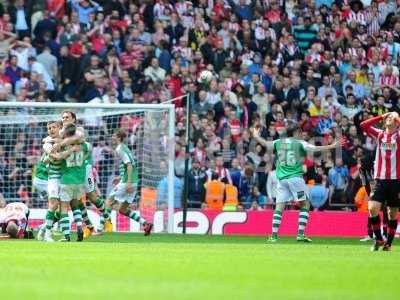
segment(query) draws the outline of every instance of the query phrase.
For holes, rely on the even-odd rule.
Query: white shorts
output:
[[[66,185],[62,184],[60,190],[60,201],[63,202],[69,202],[75,199],[75,200],[79,200],[82,196],[84,193],[84,185],[80,184],[72,184]]]
[[[109,197],[118,202],[122,203],[126,202],[130,204],[133,203],[136,194],[137,186],[136,186],[132,184],[133,189],[133,193],[129,194],[126,191],[126,183],[119,182],[116,186],[115,186],[109,196]]]
[[[60,197],[60,179],[49,179],[48,182],[48,197],[54,199],[59,199]]]
[[[35,189],[36,189],[39,194],[47,194],[48,188],[48,181],[46,180],[40,179],[35,177],[33,180],[33,185]]]
[[[92,167],[92,165],[87,165],[86,168],[85,186],[85,193],[90,193],[96,191],[95,181],[93,172]]]
[[[276,203],[283,203],[295,201],[305,201],[309,199],[309,190],[303,178],[299,177],[294,177],[288,179],[278,180],[277,191]]]

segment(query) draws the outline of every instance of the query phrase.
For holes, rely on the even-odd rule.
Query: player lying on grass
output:
[[[299,203],[300,207],[298,226],[297,241],[306,242],[311,242],[311,239],[307,238],[304,233],[308,222],[310,204],[309,199],[309,190],[303,178],[304,172],[303,166],[306,152],[313,152],[328,151],[340,146],[339,140],[333,144],[325,146],[315,146],[302,140],[298,140],[292,137],[285,138],[272,141],[267,141],[260,137],[259,129],[253,128],[252,133],[257,142],[264,146],[269,150],[273,150],[276,155],[276,172],[278,180],[276,203],[276,207],[273,215],[272,230],[272,236],[267,240],[270,242],[276,242],[278,237],[278,232],[282,219],[282,213],[287,203],[294,201]]]
[[[138,183],[138,171],[136,167],[136,163],[133,157],[133,154],[124,142],[126,134],[123,130],[119,129],[112,136],[112,143],[117,156],[120,161],[119,174],[118,182],[106,202],[106,207],[104,216],[105,220],[106,231],[108,232],[112,231],[112,226],[110,218],[111,209],[115,201],[119,203],[118,208],[119,212],[124,215],[140,223],[143,227],[145,235],[150,235],[153,224],[146,222],[147,221],[130,209],[130,205],[134,201]]]
[[[29,209],[24,203],[18,202],[14,202],[7,204],[0,215],[0,232],[8,234],[4,237],[9,238],[21,239],[24,238],[33,238],[32,230],[28,227]]]
[[[104,212],[105,204],[103,198],[99,196],[97,191],[96,182],[93,170],[93,161],[92,156],[91,145],[88,143],[86,141],[84,128],[76,125],[77,121],[75,113],[68,111],[63,111],[62,114],[62,119],[63,129],[69,124],[73,124],[78,127],[76,127],[76,134],[68,138],[64,139],[55,145],[57,149],[70,145],[86,143],[89,148],[89,154],[85,160],[85,182],[84,189],[86,194],[86,198],[97,208],[101,216],[100,223],[104,225]],[[85,205],[81,200],[78,205],[82,212],[82,217],[84,222],[86,226],[84,230],[84,238],[88,237],[94,232],[94,227],[89,219]]]
[[[368,205],[369,213],[369,221],[372,227],[375,237],[375,242],[370,251],[378,251],[382,246],[384,251],[390,251],[391,247],[396,231],[398,222],[397,219],[398,208],[400,204],[399,196],[400,190],[400,134],[399,127],[400,121],[399,116],[396,112],[392,112],[363,121],[360,125],[364,132],[375,139],[377,143],[374,167],[374,178],[376,182],[371,194]],[[387,204],[388,218],[387,241],[384,242],[381,231],[381,222],[379,214],[383,204]],[[383,129],[379,129],[373,126],[383,121]]]

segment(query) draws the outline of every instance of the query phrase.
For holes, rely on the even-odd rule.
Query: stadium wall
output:
[[[206,210],[200,211],[189,211],[187,218],[188,224],[187,233],[192,234],[233,235],[266,235],[271,234],[272,210],[260,211],[234,212],[221,212]],[[333,237],[360,237],[366,235],[367,218],[367,214],[355,212],[325,211],[323,212],[311,212],[309,224],[306,233],[310,236]],[[280,230],[280,235],[293,236],[297,233],[298,211],[284,211],[283,220]],[[123,232],[140,232],[139,224],[123,216],[117,215],[113,211],[112,220],[116,231]],[[153,220],[155,233],[166,232],[166,212],[162,211],[156,211]],[[45,209],[32,209],[30,216],[30,225],[35,228],[43,222],[46,211]],[[181,229],[183,216],[182,211],[175,211],[174,216],[174,233],[182,233]],[[99,217],[94,211],[89,211],[89,216],[95,225],[99,223]],[[396,232],[400,233],[400,225]]]

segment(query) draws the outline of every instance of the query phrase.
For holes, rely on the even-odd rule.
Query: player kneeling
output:
[[[23,238],[32,239],[33,235],[32,231],[28,226],[29,211],[28,207],[24,204],[19,202],[9,203],[4,209],[4,213],[0,217],[0,228],[2,233],[8,234],[7,238],[21,239]]]
[[[138,179],[138,171],[136,167],[136,163],[133,157],[133,154],[124,142],[126,135],[125,131],[118,129],[112,136],[112,143],[115,148],[116,154],[120,161],[119,174],[119,180],[106,202],[106,206],[104,215],[105,221],[105,228],[106,232],[112,232],[112,225],[110,219],[111,208],[116,200],[119,204],[118,209],[120,213],[138,222],[143,225],[144,235],[150,235],[153,225],[154,224],[148,222],[133,211],[132,212],[129,205],[133,203],[137,189]],[[102,226],[99,230],[105,230]]]

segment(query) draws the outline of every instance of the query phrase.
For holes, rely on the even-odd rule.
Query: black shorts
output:
[[[372,191],[370,196],[371,200],[379,202],[385,204],[389,207],[400,207],[400,201],[399,197],[400,191],[400,180],[381,180],[377,179],[374,187]]]

